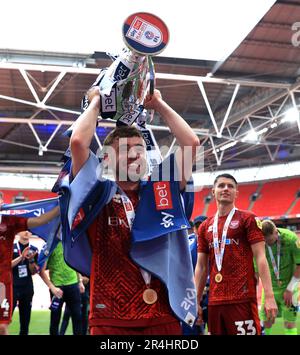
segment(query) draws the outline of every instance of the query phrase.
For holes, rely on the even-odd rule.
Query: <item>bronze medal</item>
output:
[[[216,283],[220,283],[221,282],[223,278],[221,273],[217,273],[215,276],[215,281]]]
[[[146,304],[154,304],[157,300],[158,299],[157,292],[154,290],[150,288],[147,288],[143,293],[143,299]]]

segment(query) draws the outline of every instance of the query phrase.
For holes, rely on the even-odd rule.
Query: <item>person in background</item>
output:
[[[55,248],[42,268],[39,274],[42,279],[48,287],[50,291],[51,300],[52,300],[50,308],[51,312],[50,323],[50,335],[59,335],[59,325],[61,317],[61,313],[63,304],[65,302],[70,311],[71,315],[73,330],[74,335],[82,335],[81,316],[81,303],[80,290],[83,291],[84,287],[82,280],[78,275],[77,272],[72,269],[65,263],[63,253],[63,247],[61,241],[60,241]],[[46,267],[49,271],[49,278],[47,274]]]
[[[89,278],[79,275],[79,280],[83,282],[79,283],[81,299],[81,310],[82,330],[82,335],[87,335],[88,333],[88,325],[89,303]],[[68,306],[66,304],[62,320],[59,333],[61,335],[65,335],[69,322],[69,320],[71,316],[71,312]],[[84,288],[82,286],[83,284]]]
[[[17,234],[18,240],[13,247],[13,259],[11,263],[13,274],[13,312],[17,304],[19,309],[20,331],[19,335],[28,335],[29,326],[31,313],[32,301],[34,290],[33,286],[32,275],[36,273],[38,269],[37,263],[38,249],[29,243],[32,233],[28,231],[22,231]]]
[[[277,228],[273,221],[265,219],[262,223],[262,230],[266,244],[266,255],[271,275],[273,291],[279,311],[278,316],[282,316],[284,321],[284,335],[297,335],[297,328],[296,324],[298,300],[298,286],[300,279],[300,240],[294,232],[284,228]],[[264,328],[265,335],[271,335],[272,331],[272,323],[267,320],[263,311],[265,302],[264,291],[262,297],[262,305],[260,313],[260,317],[263,322]]]
[[[12,262],[13,246],[15,235],[22,231],[37,227],[45,224],[59,215],[59,207],[56,207],[48,212],[37,217],[24,218],[13,215],[4,215],[0,214],[0,306],[0,335],[8,335],[8,326],[11,321],[13,305],[13,282],[11,262]],[[1,206],[4,202],[2,192],[0,192],[0,209],[1,211]],[[29,249],[22,255],[26,258],[31,257],[28,255]]]
[[[238,193],[238,185],[236,179],[231,174],[220,174],[214,181],[212,192],[217,204],[217,212],[215,216],[207,218],[200,226],[198,232],[198,257],[195,276],[198,291],[199,315],[198,323],[202,321],[202,310],[200,303],[207,278],[209,260],[210,287],[208,311],[208,329],[211,335],[260,335],[260,323],[257,305],[255,273],[253,263],[253,256],[256,261],[259,274],[266,292],[265,310],[267,319],[273,323],[277,313],[277,306],[273,294],[270,274],[265,254],[265,246],[263,234],[255,217],[251,212],[235,209],[235,203]]]

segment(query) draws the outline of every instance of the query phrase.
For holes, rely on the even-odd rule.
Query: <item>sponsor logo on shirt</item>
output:
[[[228,245],[239,245],[239,239],[229,238],[231,239],[227,238],[225,241],[225,244]],[[214,245],[213,240],[210,244],[209,242],[209,248],[213,248]],[[219,240],[219,244],[221,244],[221,240]]]
[[[168,182],[157,182],[153,184],[156,208],[158,210],[173,209],[172,197],[170,187],[170,183]]]
[[[190,308],[190,307],[195,305],[196,299],[196,291],[195,289],[187,288],[186,291],[186,295],[182,302],[181,301],[181,306],[184,310],[188,311]]]
[[[170,228],[169,227],[174,225],[173,221],[174,215],[164,212],[161,212],[161,213],[164,217],[162,218],[162,222],[159,224],[162,225],[166,228]]]
[[[126,228],[130,228],[129,227],[127,220],[113,216],[109,216],[108,219],[108,225],[111,226],[115,227],[124,225]]]

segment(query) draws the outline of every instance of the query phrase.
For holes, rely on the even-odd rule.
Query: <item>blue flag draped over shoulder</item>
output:
[[[153,171],[150,180],[142,182],[140,188],[140,198],[132,228],[132,240],[130,254],[133,260],[144,269],[158,277],[167,287],[171,307],[177,317],[191,326],[195,323],[197,315],[197,301],[192,262],[187,231],[189,224],[188,220],[193,207],[193,193],[181,193],[173,154]],[[97,177],[96,172],[99,167],[99,161],[95,155],[91,153],[89,158],[70,185],[66,179],[61,187],[64,191],[60,200],[62,219],[62,230],[65,260],[73,268],[84,274],[89,274],[91,262],[91,251],[86,233],[87,229],[104,207],[112,198],[118,189],[117,183]],[[169,176],[163,176],[165,171],[170,172]]]
[[[0,214],[8,215],[12,216],[13,215],[20,217],[28,218],[33,217],[38,217],[43,214],[49,211],[58,206],[59,202],[59,198],[52,198],[48,199],[40,200],[11,204],[2,204]],[[43,249],[39,254],[38,265],[42,267],[47,258],[51,253],[57,244],[59,240],[57,237],[57,234],[59,230],[60,222],[60,216],[58,216],[53,219],[47,223],[41,226],[29,229],[33,234],[38,236],[43,239],[46,243]]]

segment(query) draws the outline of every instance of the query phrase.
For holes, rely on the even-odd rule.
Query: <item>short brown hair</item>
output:
[[[120,126],[122,127],[117,127],[108,134],[103,143],[103,146],[108,146],[112,145],[115,140],[121,138],[139,137],[143,139],[143,137],[141,133],[136,127],[132,126]]]
[[[225,178],[230,179],[235,182],[236,187],[238,184],[235,178],[230,174],[224,173],[225,174],[221,174],[216,177],[213,184],[214,185],[216,184],[219,178]]]
[[[276,229],[276,226],[273,221],[269,220],[265,220],[263,221],[262,222],[262,231],[264,235],[264,236],[268,236],[272,234]]]

